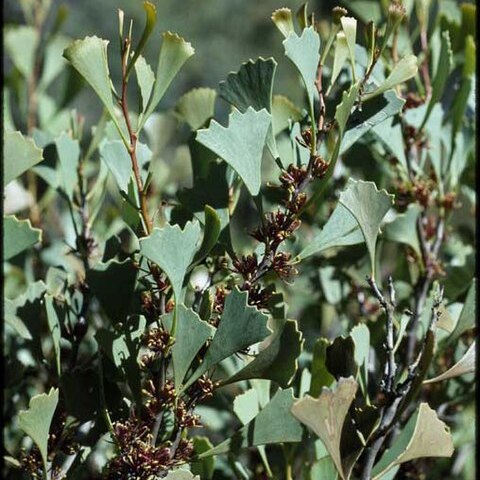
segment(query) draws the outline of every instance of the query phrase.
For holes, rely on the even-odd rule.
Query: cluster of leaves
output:
[[[53,10],[49,0],[22,1],[27,25],[7,27],[4,42],[12,65],[4,95],[4,188],[5,363],[6,375],[5,478],[209,479],[246,478],[372,479],[421,478],[426,470],[451,478],[471,478],[475,345],[474,212],[475,6],[442,0],[347,2],[358,20],[342,7],[333,8],[331,19],[318,19],[303,6],[294,16],[287,7],[275,11],[271,18],[283,37],[284,56],[297,73],[305,104],[296,106],[287,95],[273,94],[277,62],[274,58],[249,60],[214,89],[197,87],[181,97],[172,111],[155,111],[173,81],[195,49],[176,33],[164,32],[155,69],[143,55],[147,42],[155,42],[156,7],[145,1],[146,26],[135,41],[132,21],[127,27],[123,10],[118,14],[120,82],[110,78],[108,41],[95,36],[73,41],[59,33],[67,10]],[[105,111],[88,133],[83,115],[68,107],[85,84],[95,92]],[[232,107],[226,126],[213,119],[218,96]],[[426,457],[454,457],[432,463]]]

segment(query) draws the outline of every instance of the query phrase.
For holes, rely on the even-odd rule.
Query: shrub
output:
[[[85,479],[292,478],[324,479],[473,478],[473,413],[475,342],[474,217],[475,5],[450,2],[366,2],[347,2],[356,17],[336,6],[329,20],[316,18],[304,5],[295,16],[285,7],[271,14],[287,59],[296,71],[303,102],[295,105],[296,91],[273,95],[277,61],[272,58],[249,60],[214,88],[195,88],[184,94],[170,111],[156,112],[166,91],[195,51],[191,44],[175,33],[164,32],[155,66],[142,55],[147,42],[157,43],[155,5],[144,1],[146,20],[141,32],[119,11],[119,59],[122,75],[118,83],[109,75],[108,41],[94,36],[72,41],[60,32],[65,10],[58,9],[55,22],[45,23],[50,2],[22,2],[27,24],[5,29],[5,48],[11,62],[5,93],[4,144],[5,411],[5,478]],[[95,92],[104,109],[90,130],[83,114],[68,107],[84,85]],[[225,123],[214,120],[217,96],[232,108]]]

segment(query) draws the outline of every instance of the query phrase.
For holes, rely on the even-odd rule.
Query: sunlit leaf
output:
[[[301,347],[303,342],[301,333],[297,328],[297,323],[293,320],[287,320],[284,324],[273,333],[271,338],[265,340],[266,345],[260,348],[259,354],[249,363],[238,372],[222,383],[225,384],[233,383],[245,379],[260,378],[273,380],[283,388],[287,387],[291,381],[297,369],[297,359],[301,352]]]
[[[195,254],[199,247],[200,236],[201,232],[200,224],[196,221],[194,222],[187,222],[183,229],[176,225],[167,224],[163,227],[154,229],[151,235],[140,240],[140,250],[143,255],[158,265],[166,274],[172,286],[177,304],[182,301],[182,287],[185,275],[189,266],[193,260]]]
[[[43,153],[41,149],[37,147],[33,141],[29,138],[24,137],[19,131],[4,131],[3,162],[3,172],[4,176],[3,181],[4,186],[16,178],[29,169],[43,160]]]
[[[375,466],[372,472],[374,480],[378,479],[392,468],[399,464],[410,461],[417,458],[430,457],[450,457],[454,451],[449,429],[441,420],[439,420],[435,411],[429,407],[427,403],[421,403],[391,447],[384,453],[380,460]]]
[[[44,471],[47,472],[47,460],[49,432],[51,423],[58,403],[59,393],[59,389],[51,388],[48,394],[42,394],[34,396],[30,400],[28,410],[19,411],[18,418],[19,426],[35,443],[38,447],[43,461]]]
[[[320,37],[313,27],[304,28],[300,37],[294,32],[291,32],[283,42],[285,50],[285,54],[294,64],[303,81],[307,93],[310,109],[312,112],[315,93],[317,89],[315,82],[317,75],[318,64],[320,59],[319,48],[320,50]]]
[[[314,432],[322,441],[330,455],[342,479],[346,478],[343,471],[342,462],[340,451],[341,432],[351,404],[355,396],[358,386],[357,382],[351,377],[347,379],[343,378],[338,381],[335,389],[331,390],[324,388],[319,397],[315,399],[307,395],[293,404],[292,411],[293,415],[304,424],[314,431]]]
[[[256,309],[247,304],[247,292],[239,292],[238,288],[234,288],[230,294],[226,297],[225,305],[218,328],[201,364],[184,387],[185,389],[210,368],[222,360],[239,351],[265,339],[271,332],[266,324],[268,317]]]
[[[384,190],[379,191],[373,182],[355,181],[350,179],[347,185],[347,189],[340,194],[339,202],[348,209],[356,219],[365,239],[370,256],[371,262],[372,276],[375,269],[375,246],[381,223],[388,210],[392,207],[394,196],[389,194]]]
[[[206,341],[214,332],[214,328],[206,322],[200,319],[197,314],[183,305],[179,305],[174,313],[172,312],[166,316],[161,318],[168,330],[171,331],[173,324],[173,316],[177,315],[175,338],[175,342],[172,348],[172,353],[175,385],[179,388],[182,383],[189,368],[192,362]]]
[[[273,12],[271,18],[274,23],[278,29],[283,35],[284,37],[288,37],[290,33],[294,32],[294,28],[291,9],[287,8],[279,8]]]
[[[196,88],[191,90],[182,96],[177,103],[176,107],[176,111],[180,118],[184,120],[189,125],[192,130],[196,130],[204,126],[207,121],[214,116],[214,111],[216,96],[216,90],[209,88]]]
[[[8,261],[16,255],[30,248],[41,240],[42,236],[42,232],[40,229],[32,228],[30,220],[18,220],[15,216],[11,215],[3,217],[3,260]]]
[[[261,166],[262,156],[267,134],[271,123],[271,115],[264,109],[257,112],[250,106],[244,114],[235,109],[229,116],[229,127],[223,127],[213,119],[207,129],[202,129],[197,132],[197,141],[211,150],[228,163],[239,175],[252,195],[256,196],[260,191],[261,179]]]
[[[290,413],[294,400],[292,389],[283,390],[279,389],[271,400],[259,413],[256,417],[227,440],[201,455],[200,458],[212,455],[217,455],[229,452],[235,453],[244,448],[274,443],[293,442],[300,442],[302,435],[302,427]]]
[[[138,130],[140,130],[160,102],[169,86],[187,60],[194,54],[194,50],[191,44],[175,33],[169,32],[163,33],[163,41],[161,46],[160,53],[155,76],[155,81],[152,95],[148,107],[139,122]]]

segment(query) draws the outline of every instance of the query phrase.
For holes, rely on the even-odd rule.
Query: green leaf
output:
[[[143,255],[158,265],[166,274],[172,286],[177,304],[181,303],[182,299],[182,287],[185,275],[189,266],[193,261],[195,252],[198,250],[201,230],[199,222],[187,222],[183,230],[177,225],[166,224],[163,228],[155,228],[150,236],[140,239],[140,250]]]
[[[268,317],[256,309],[247,304],[247,292],[240,292],[236,286],[226,298],[224,308],[218,328],[201,364],[186,384],[184,390],[200,377],[204,373],[213,366],[231,355],[252,345],[265,339],[271,332],[266,324]]]
[[[291,410],[294,416],[304,424],[313,430],[314,432],[322,441],[330,455],[342,479],[346,478],[343,471],[342,460],[340,454],[340,445],[342,428],[347,417],[350,406],[355,397],[358,386],[357,382],[351,378],[341,378],[333,391],[325,388],[317,399],[307,396],[295,402]]]
[[[97,298],[105,312],[114,323],[123,321],[128,314],[132,312],[130,309],[137,277],[137,271],[131,259],[127,259],[121,262],[117,260],[113,259],[105,263],[99,262],[87,271],[87,281],[93,293]]]
[[[449,369],[443,373],[433,378],[423,381],[423,384],[428,384],[437,382],[460,376],[469,373],[475,372],[476,354],[475,346],[476,342],[474,341],[459,361]]]
[[[219,95],[238,109],[241,113],[245,113],[250,106],[256,111],[260,111],[264,108],[271,113],[273,81],[277,65],[276,61],[272,58],[264,59],[260,57],[256,61],[250,60],[242,64],[238,72],[234,72],[230,73],[225,81],[220,82],[219,87]]]
[[[63,188],[70,202],[73,198],[75,188],[79,182],[78,173],[78,168],[80,156],[80,150],[79,141],[71,138],[65,131],[55,141],[61,170],[61,174],[60,176]]]
[[[127,67],[126,74],[128,78],[131,68],[136,64],[137,60],[142,53],[149,38],[153,30],[157,20],[157,13],[155,5],[148,1],[144,1],[143,6],[146,16],[146,20],[145,27],[137,47],[135,47],[133,56],[130,60]]]
[[[198,142],[211,150],[228,163],[239,175],[252,195],[255,196],[259,193],[261,184],[261,166],[262,156],[267,134],[271,123],[271,115],[264,109],[258,112],[250,106],[245,113],[241,113],[236,109],[229,115],[229,127],[223,127],[213,119],[210,123],[209,128],[198,130],[196,138]]]
[[[214,112],[216,96],[216,90],[209,88],[195,88],[183,95],[178,101],[175,110],[179,117],[185,121],[190,126],[192,130],[196,130],[204,126],[208,120],[214,116]]]
[[[47,44],[45,48],[44,60],[42,70],[42,72],[38,86],[38,90],[43,91],[50,85],[52,81],[56,79],[66,66],[66,62],[62,56],[63,51],[71,42],[71,38],[61,35],[55,35]]]
[[[53,345],[55,356],[55,360],[56,370],[59,378],[61,374],[61,352],[60,348],[61,330],[61,325],[59,315],[61,315],[60,308],[56,305],[55,298],[51,295],[45,295],[44,299],[47,318],[49,330],[53,341]]]
[[[115,115],[114,105],[112,97],[110,76],[108,64],[107,47],[109,42],[96,36],[92,37],[88,36],[83,39],[74,41],[70,46],[65,49],[63,55],[81,75],[93,89],[103,103],[123,140],[126,145],[128,141],[124,128],[121,127]]]
[[[273,82],[277,65],[276,61],[272,58],[264,59],[260,57],[254,62],[250,60],[242,65],[238,72],[234,72],[230,73],[225,81],[220,82],[219,87],[220,96],[237,108],[241,113],[245,113],[250,106],[256,111],[260,111],[265,108],[270,114],[272,110],[272,98]],[[273,157],[277,158],[278,154],[271,125],[267,134],[266,143]]]
[[[152,97],[145,113],[139,121],[138,131],[140,131],[148,118],[153,112],[163,97],[169,86],[186,61],[194,54],[194,50],[190,43],[186,41],[175,33],[169,32],[163,33],[163,39],[156,71],[156,77]]]
[[[51,388],[48,394],[42,394],[34,396],[30,400],[28,410],[20,411],[18,415],[19,426],[35,443],[38,447],[43,461],[45,476],[47,471],[48,438],[50,426],[58,403],[59,393],[58,389]]]
[[[146,319],[142,316],[130,316],[126,322],[116,327],[114,331],[110,331],[105,329],[99,329],[95,335],[95,340],[125,379],[126,379],[131,390],[136,403],[140,406],[141,400],[141,373],[137,358],[139,354],[141,346],[141,340],[146,328]]]
[[[347,185],[347,189],[340,194],[339,202],[349,210],[355,218],[364,236],[368,251],[370,255],[371,263],[372,276],[374,275],[375,265],[375,248],[381,222],[393,203],[394,196],[389,194],[384,190],[379,191],[373,182],[355,181],[350,179]]]
[[[378,479],[392,468],[399,464],[419,458],[428,457],[450,457],[454,450],[452,440],[448,428],[443,422],[439,420],[435,411],[429,407],[427,403],[421,403],[419,408],[416,410],[399,436],[398,436],[390,449],[386,450],[379,462],[376,464],[372,472],[374,480]]]
[[[327,456],[313,463],[310,473],[310,480],[337,480],[338,476],[336,468],[331,456]]]
[[[345,338],[341,336],[334,339],[332,344],[329,345],[326,350],[326,361],[325,363],[328,370],[337,380],[340,378],[347,378],[351,376],[356,379],[359,365],[356,363],[355,356],[355,344],[353,338],[349,336]]]
[[[35,144],[32,139],[26,138],[18,131],[4,131],[4,145],[3,149],[4,159],[3,158],[4,173],[3,186],[7,185],[8,183],[18,177],[26,171],[43,160],[43,152]]]
[[[342,69],[346,61],[349,56],[349,48],[347,43],[347,39],[344,32],[341,31],[337,33],[336,37],[333,63],[329,89],[334,85],[336,80]]]
[[[304,259],[314,254],[320,253],[330,248],[344,246],[352,245],[364,242],[364,237],[357,221],[347,208],[340,203],[338,203],[335,209],[322,230],[314,237],[299,255],[299,258]]]
[[[365,324],[359,324],[350,331],[350,336],[353,340],[355,345],[354,352],[354,359],[359,368],[360,377],[362,391],[367,398],[368,396],[367,390],[368,380],[368,363],[370,347],[370,331]]]
[[[412,54],[408,54],[399,61],[395,66],[392,71],[380,86],[373,91],[365,94],[362,98],[365,102],[401,84],[414,77],[418,71],[417,57]]]
[[[197,475],[195,476],[190,472],[186,470],[180,469],[176,470],[174,470],[169,472],[165,478],[165,480],[200,480],[200,476]]]
[[[294,33],[294,28],[291,9],[287,8],[279,8],[272,13],[271,18],[273,22],[285,38],[289,36],[293,31]]]
[[[312,376],[309,393],[313,397],[319,397],[323,387],[328,387],[336,380],[326,367],[327,349],[331,342],[324,338],[319,338],[314,344],[311,368],[311,374]]]
[[[470,287],[467,294],[463,308],[454,331],[446,340],[448,344],[452,344],[466,331],[474,327],[476,318],[476,278],[474,278]]]
[[[301,110],[295,106],[293,102],[288,98],[282,95],[274,95],[272,102],[272,123],[273,135],[276,136],[282,131],[289,127],[290,122],[297,122],[301,120],[302,116]]]
[[[392,116],[389,119],[382,121],[372,128],[371,131],[374,135],[376,140],[380,141],[385,148],[396,158],[397,158],[405,173],[408,171],[407,161],[404,150],[404,144],[402,128],[401,124],[396,117]]]
[[[378,97],[362,105],[362,111],[360,112],[357,110],[351,118],[353,126],[348,129],[343,137],[339,153],[343,154],[360,138],[374,127],[402,111],[405,101],[397,95],[395,91],[391,90],[386,92],[382,97]]]
[[[104,142],[99,149],[101,159],[107,166],[113,175],[120,190],[127,192],[129,183],[133,174],[133,170],[131,158],[123,142],[119,140],[110,140]],[[136,152],[139,165],[141,172],[142,180],[145,181],[147,174],[145,167],[152,158],[152,153],[148,146],[142,143],[137,142]]]
[[[199,248],[193,259],[194,263],[199,263],[205,258],[215,245],[219,237],[221,230],[221,222],[219,217],[214,209],[208,205],[205,205],[204,212],[204,233],[202,243]]]
[[[260,408],[259,400],[257,390],[252,388],[236,396],[233,403],[233,410],[244,426],[254,419],[259,412]]]
[[[182,304],[176,308],[176,313],[173,312],[161,318],[169,332],[173,329],[174,315],[177,315],[175,337],[175,342],[172,348],[172,353],[175,384],[176,388],[179,389],[192,362],[209,337],[213,335],[215,329],[205,321],[201,320],[197,314]]]
[[[137,81],[139,87],[142,100],[142,112],[145,112],[150,98],[155,80],[155,77],[152,69],[143,56],[139,56],[135,63],[135,69]]]
[[[421,251],[417,231],[417,223],[420,212],[420,207],[415,204],[410,204],[405,213],[399,214],[396,217],[392,222],[387,223],[384,227],[385,238],[389,240],[407,245],[413,248],[417,255],[421,258]]]
[[[190,465],[192,474],[198,475],[200,479],[209,480],[213,477],[214,472],[215,468],[215,457],[208,457],[210,458],[205,458],[198,462],[192,462]],[[193,444],[195,455],[199,455],[213,448],[213,445],[207,437],[199,436],[193,437]]]
[[[292,380],[297,370],[298,365],[297,360],[301,352],[303,341],[302,334],[298,329],[296,320],[286,320],[283,325],[279,328],[268,338],[264,342],[266,345],[260,347],[260,353],[253,360],[227,380],[221,383],[225,385],[243,380],[256,378],[272,380],[279,384],[282,388],[286,388]]]
[[[446,83],[452,64],[452,54],[450,38],[448,30],[442,31],[441,41],[441,47],[437,70],[435,77],[433,80],[431,94],[425,116],[420,127],[420,131],[425,126],[434,106],[442,97]]]
[[[310,112],[313,112],[313,106],[315,94],[317,90],[315,83],[320,56],[319,50],[320,48],[320,37],[313,27],[304,28],[300,37],[294,32],[291,32],[283,42],[285,50],[285,55],[292,61],[299,73],[304,83],[307,94],[309,104]]]
[[[255,418],[237,432],[230,438],[200,456],[200,458],[213,455],[217,455],[229,452],[236,454],[241,449],[256,446],[274,443],[299,442],[302,437],[302,430],[301,426],[290,413],[294,400],[292,389],[283,390],[279,389],[270,402],[265,406]]]
[[[357,20],[352,17],[343,16],[340,20],[345,37],[346,42],[348,49],[352,71],[352,75],[354,82],[356,81],[355,66],[355,50],[356,38]]]
[[[18,254],[30,248],[37,243],[41,241],[42,237],[42,231],[31,226],[30,220],[19,220],[13,215],[9,216],[4,216],[3,221],[3,251],[4,255],[3,260],[6,262]]]
[[[32,336],[24,323],[16,314],[16,304],[11,300],[7,298],[4,298],[4,315],[5,323],[11,326],[20,337],[26,340],[32,340]]]
[[[40,37],[38,32],[34,27],[28,26],[18,26],[14,27],[7,27],[4,35],[5,49],[15,66],[25,78],[30,79],[33,73],[35,62],[35,57]]]

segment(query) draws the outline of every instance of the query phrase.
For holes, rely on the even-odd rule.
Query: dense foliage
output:
[[[4,31],[5,50],[11,62],[4,91],[4,250],[5,478],[82,479],[227,479],[238,478],[317,479],[474,478],[475,250],[475,5],[447,0],[361,1],[334,8],[329,18],[319,18],[304,5],[296,14],[282,7],[271,15],[286,57],[249,59],[214,89],[202,87],[187,91],[170,110],[158,111],[162,98],[196,50],[177,33],[163,32],[155,65],[147,60],[145,47],[159,44],[156,6],[144,1],[145,23],[143,30],[118,11],[118,40],[90,36],[74,41],[61,33],[66,11],[47,0],[22,0],[25,25],[7,25]],[[93,127],[87,128],[83,111],[70,107],[82,88],[92,89],[104,111]],[[297,92],[276,93],[276,70],[294,68]],[[230,108],[228,119],[214,120],[216,107],[222,102]],[[120,82],[109,73],[112,62],[117,62]]]

